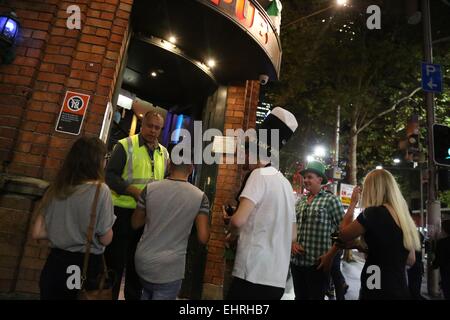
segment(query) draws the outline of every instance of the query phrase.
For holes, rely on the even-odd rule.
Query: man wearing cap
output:
[[[296,206],[296,211],[298,224],[297,231],[297,240],[292,243],[292,248],[291,269],[296,300],[323,300],[328,286],[329,277],[329,273],[334,256],[338,250],[332,244],[330,236],[334,231],[339,230],[339,225],[344,215],[344,209],[339,199],[334,195],[322,189],[322,185],[326,184],[329,181],[325,174],[325,168],[324,164],[318,161],[310,161],[301,173],[304,178],[304,185],[309,194],[301,199]]]
[[[260,135],[259,140],[250,142],[250,153],[254,152],[258,145],[258,160],[256,164],[250,164],[250,169],[254,169],[247,180],[241,193],[239,206],[230,221],[230,232],[226,240],[232,242],[239,234],[239,238],[233,272],[233,279],[226,299],[235,300],[258,299],[265,300],[273,300],[280,299],[284,292],[289,266],[291,242],[296,238],[295,207],[294,193],[291,184],[275,166],[270,164],[278,163],[278,144],[281,148],[293,134],[298,125],[294,116],[286,110],[276,107],[264,121],[260,129],[268,130],[266,137],[271,137],[271,140],[265,141]],[[263,151],[270,155],[271,160],[261,158]]]

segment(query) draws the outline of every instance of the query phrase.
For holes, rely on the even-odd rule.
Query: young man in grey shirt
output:
[[[188,178],[194,167],[190,164],[181,164],[177,165],[170,163],[170,176],[165,180],[149,183],[143,190],[132,218],[132,226],[137,229],[145,225],[144,231],[135,253],[135,266],[144,288],[141,300],[175,300],[179,291],[184,277],[186,252],[188,241],[192,226],[195,220],[198,239],[202,244],[206,244],[209,238],[209,202],[205,193],[188,182]]]

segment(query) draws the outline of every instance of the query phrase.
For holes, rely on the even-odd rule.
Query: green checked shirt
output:
[[[293,255],[291,259],[292,263],[298,266],[312,266],[317,264],[318,258],[329,250],[332,245],[330,235],[339,228],[339,225],[344,215],[344,210],[340,201],[336,196],[325,191],[321,190],[314,198],[310,205],[307,202],[307,196],[305,196],[296,204],[297,226],[297,242],[301,244],[305,251],[305,255]]]

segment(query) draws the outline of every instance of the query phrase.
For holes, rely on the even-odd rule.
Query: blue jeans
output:
[[[141,300],[176,300],[177,296],[182,284],[182,280],[177,280],[172,282],[164,283],[150,283],[145,281],[141,279],[141,282],[143,286],[142,297],[141,295]]]

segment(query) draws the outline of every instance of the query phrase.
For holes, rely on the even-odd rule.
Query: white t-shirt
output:
[[[253,283],[277,287],[285,288],[290,261],[293,223],[296,222],[294,193],[291,184],[279,171],[272,167],[258,168],[252,172],[240,197],[249,199],[256,205],[247,221],[240,231],[237,250],[233,272],[233,276],[240,278]]]

